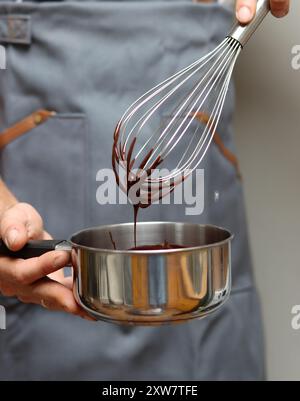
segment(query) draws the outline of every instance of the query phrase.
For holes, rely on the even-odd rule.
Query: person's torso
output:
[[[119,223],[132,220],[132,209],[130,205],[99,205],[96,192],[101,184],[101,171],[111,168],[111,150],[114,125],[126,107],[142,93],[211,50],[223,39],[231,25],[232,15],[228,8],[214,2],[194,2],[187,0],[168,1],[26,3],[20,4],[0,2],[0,34],[6,38],[7,70],[0,74],[0,124],[4,129],[37,109],[55,110],[57,114],[10,144],[0,152],[0,174],[20,200],[33,204],[44,217],[46,229],[56,236],[67,237],[77,230],[87,226],[110,223]],[[0,378],[41,379],[193,379],[237,377],[253,378],[261,375],[260,345],[257,351],[253,351],[253,343],[260,344],[259,319],[254,313],[257,307],[252,278],[241,185],[236,170],[213,143],[203,164],[205,181],[205,205],[202,215],[186,215],[186,205],[155,205],[139,216],[144,220],[196,221],[224,226],[236,234],[233,249],[233,284],[234,292],[230,301],[220,312],[206,319],[178,326],[135,328],[121,327],[100,323],[95,324],[0,297],[0,303],[7,307],[8,329],[0,334]],[[233,108],[233,92],[231,87],[218,130],[227,148],[234,151],[231,133],[231,123]],[[15,28],[23,39],[23,43],[14,43]],[[243,348],[243,353],[232,358],[237,348]],[[245,340],[245,332],[251,338]]]

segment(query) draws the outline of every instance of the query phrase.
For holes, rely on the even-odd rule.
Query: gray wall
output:
[[[277,20],[269,16],[260,29],[241,54],[235,73],[235,80],[237,85],[236,140],[244,179],[247,210],[254,259],[256,280],[260,291],[265,327],[268,375],[269,379],[300,379],[300,331],[293,330],[291,326],[291,309],[293,305],[300,305],[300,70],[296,71],[291,68],[291,50],[294,45],[300,45],[300,30],[299,25],[300,1],[293,1],[291,14],[285,20]]]

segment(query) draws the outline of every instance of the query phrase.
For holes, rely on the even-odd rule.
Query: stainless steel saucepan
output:
[[[10,252],[2,242],[0,246],[0,254],[15,257],[27,258],[40,255],[50,250],[57,249],[70,251],[72,255],[72,264],[74,268],[74,292],[77,302],[92,316],[98,320],[122,324],[147,325],[157,325],[165,323],[180,322],[203,317],[218,309],[228,298],[231,287],[231,232],[214,226],[185,223],[157,222],[137,223],[137,247],[147,247],[165,242],[182,246],[180,249],[147,250],[133,250],[134,227],[132,223],[102,226],[83,230],[71,236],[70,241],[30,241],[20,252]]]

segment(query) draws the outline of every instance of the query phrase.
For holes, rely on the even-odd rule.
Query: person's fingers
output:
[[[1,217],[0,226],[0,236],[5,242],[10,249],[15,251],[21,249],[26,244],[29,239],[37,239],[43,237],[43,223],[41,218],[37,211],[30,205],[25,203],[18,203],[18,204],[6,210]]]
[[[48,232],[44,230],[41,237],[42,240],[49,240],[54,238],[48,233]]]
[[[51,251],[39,257],[24,260],[22,259],[0,258],[0,281],[7,281],[14,284],[23,286],[28,285],[62,268],[68,264],[70,256],[68,252],[60,251]]]
[[[64,280],[65,278],[64,273],[64,269],[59,269],[61,270],[56,271],[53,273],[46,275],[50,278],[55,281],[56,281],[60,282],[64,284]]]
[[[63,311],[84,317],[85,313],[76,302],[73,295],[72,291],[63,285],[46,277],[29,286],[23,287],[20,295],[17,295],[20,301],[27,303],[31,303],[40,305],[47,309],[55,311]]]
[[[55,273],[48,274],[48,277],[55,281],[62,282],[62,281],[64,278],[64,272],[63,268],[59,270],[54,272]],[[48,232],[44,231],[41,239],[46,240],[52,239],[52,237]]]
[[[20,259],[16,260],[8,258],[0,258],[0,292],[5,296],[13,296],[18,298],[21,302],[38,304],[48,309],[56,311],[64,311],[76,315],[88,320],[94,321],[95,319],[87,315],[85,311],[77,304],[74,298],[72,290],[71,278],[64,278],[61,282],[52,280],[45,275],[57,268],[61,268],[66,265],[69,259],[69,253],[61,251],[52,251],[38,258],[34,258],[26,260]],[[39,280],[38,277],[44,277]]]
[[[73,286],[73,277],[63,277],[59,282],[63,284],[63,285],[71,290],[72,290]]]
[[[271,0],[270,2],[272,14],[276,17],[280,18],[285,16],[288,14],[290,5],[290,1],[288,0]]]
[[[249,23],[253,18],[255,14],[257,2],[256,0],[237,0],[236,5],[236,16],[240,23],[245,24]]]

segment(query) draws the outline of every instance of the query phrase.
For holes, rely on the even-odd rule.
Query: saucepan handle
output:
[[[71,251],[72,247],[70,243],[65,240],[34,240],[30,241],[20,250],[15,252],[10,250],[1,239],[0,241],[0,256],[5,256],[14,258],[18,258],[27,259],[40,256],[50,251],[57,250]]]

